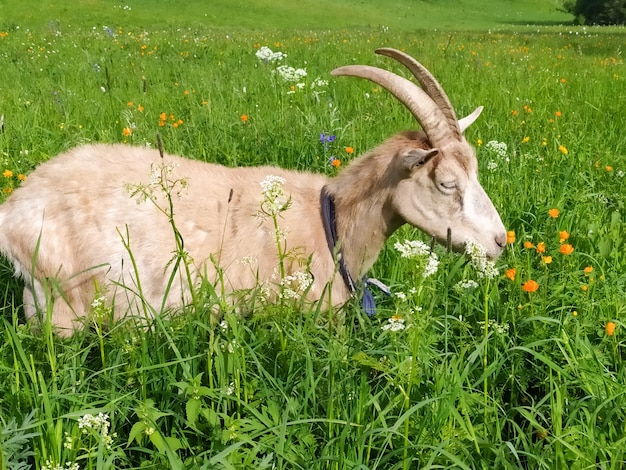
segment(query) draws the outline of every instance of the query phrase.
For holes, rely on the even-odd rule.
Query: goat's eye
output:
[[[439,186],[442,191],[443,192],[449,194],[453,192],[456,188],[456,182],[454,181],[442,181],[444,182],[440,182]]]

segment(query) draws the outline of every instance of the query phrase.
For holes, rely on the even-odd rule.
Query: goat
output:
[[[17,276],[24,278],[24,308],[27,319],[47,311],[59,334],[70,335],[88,313],[95,297],[104,293],[107,303],[114,306],[115,319],[147,305],[175,308],[189,301],[190,287],[173,274],[172,254],[176,249],[176,237],[183,241],[193,282],[219,282],[226,294],[251,289],[263,282],[279,282],[275,269],[280,262],[274,219],[286,235],[282,253],[300,248],[309,259],[308,269],[313,281],[306,294],[307,300],[318,301],[323,297],[332,305],[344,304],[353,293],[336,269],[336,260],[325,234],[320,195],[324,193],[334,204],[333,220],[345,270],[358,280],[371,268],[389,236],[406,222],[444,242],[448,240],[458,252],[470,241],[482,245],[490,258],[498,258],[506,244],[506,232],[499,215],[477,178],[477,161],[474,150],[463,137],[464,130],[476,120],[482,108],[459,121],[440,83],[417,61],[401,51],[383,47],[375,52],[395,59],[409,69],[422,86],[383,69],[361,65],[343,66],[330,72],[335,76],[353,76],[368,79],[387,89],[409,109],[424,131],[401,132],[352,162],[334,178],[266,166],[230,168],[121,144],[99,144],[79,146],[40,165],[0,207],[0,253],[13,264]],[[290,205],[275,218],[258,216],[264,196],[259,183],[271,174],[284,180],[283,191]],[[145,191],[153,186],[156,170],[158,181],[185,182],[185,188],[170,196],[174,213],[169,213],[166,193]],[[284,277],[298,271],[298,263],[285,258]],[[129,190],[143,188],[146,202],[130,196]],[[171,230],[175,218],[177,231]]]

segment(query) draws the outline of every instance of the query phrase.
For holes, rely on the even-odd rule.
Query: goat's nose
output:
[[[506,244],[507,240],[507,236],[506,233],[500,233],[495,237],[495,241],[497,245],[501,248],[504,248]]]

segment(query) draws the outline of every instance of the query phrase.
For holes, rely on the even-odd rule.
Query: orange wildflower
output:
[[[13,172],[11,170],[7,169],[5,171],[4,169],[3,176],[6,178],[11,178],[13,176]]]
[[[507,231],[507,235],[506,242],[507,244],[511,244],[515,242],[516,240],[516,236],[514,231],[510,230],[511,231]]]
[[[613,336],[616,326],[615,322],[611,321],[608,321],[605,326],[606,334],[609,336]]]
[[[545,246],[545,242],[539,242],[536,247],[537,252],[540,253],[545,253],[546,248]]]
[[[556,117],[561,117],[562,115],[561,111],[556,111],[555,114]]]
[[[131,107],[135,104],[131,101],[129,101],[127,104],[128,107]]]
[[[548,213],[552,218],[558,218],[560,213],[559,209],[555,208],[553,208],[549,210]]]
[[[354,148],[349,146],[347,147],[345,147],[345,149],[346,153],[350,154],[354,153]]]
[[[550,264],[552,261],[552,256],[544,256],[543,258],[542,256],[542,261],[546,264]]]
[[[332,166],[337,168],[340,167],[341,163],[340,159],[336,158],[332,160],[331,164]]]
[[[588,266],[586,267],[585,267],[583,271],[585,272],[583,273],[589,274],[593,271],[593,267],[592,266]]]
[[[27,178],[27,176],[23,174],[18,174],[18,180],[21,181],[25,181]]]
[[[581,290],[584,292],[586,292],[588,290],[588,286],[585,284],[581,286]]]
[[[562,244],[560,247],[560,253],[564,255],[569,255],[573,253],[574,251],[574,249],[572,245],[570,244]]]
[[[608,165],[605,168],[607,172],[609,172],[613,171],[613,167]]]
[[[247,122],[249,118],[247,114],[242,114],[240,118],[241,122],[245,123]]]
[[[539,284],[535,281],[531,279],[526,282],[522,285],[522,290],[526,291],[527,292],[532,293],[537,291],[539,287]]]
[[[524,248],[526,249],[530,249],[534,247],[533,243],[530,241],[525,241],[524,244]]]
[[[560,242],[561,243],[562,243],[570,237],[570,235],[566,230],[565,232],[564,230],[559,232]]]
[[[132,128],[128,127],[125,127],[123,130],[123,132],[124,136],[128,137],[129,136],[132,134]]]
[[[516,268],[510,268],[505,271],[505,277],[506,277],[512,281],[515,279],[516,275]]]

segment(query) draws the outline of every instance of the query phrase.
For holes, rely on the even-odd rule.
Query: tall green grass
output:
[[[245,468],[622,468],[626,441],[624,341],[626,262],[623,248],[625,147],[624,30],[528,28],[509,33],[350,31],[220,33],[201,28],[134,28],[120,22],[91,29],[52,24],[43,29],[6,27],[0,38],[0,114],[4,114],[4,130],[0,134],[1,190],[6,197],[36,165],[79,143],[98,141],[154,146],[158,132],[167,151],[228,165],[272,164],[333,175],[332,155],[344,164],[395,132],[416,126],[404,108],[379,87],[353,78],[330,79],[329,69],[351,63],[375,64],[403,73],[400,66],[371,53],[376,46],[402,47],[429,67],[445,87],[460,116],[483,104],[486,111],[466,135],[478,150],[481,181],[515,237],[498,263],[500,276],[486,281],[465,258],[436,247],[440,262],[437,274],[423,278],[423,260],[401,258],[393,243],[422,237],[415,229],[403,228],[393,237],[372,273],[391,285],[396,295],[379,299],[378,315],[369,319],[356,304],[331,313],[272,306],[246,320],[228,312],[219,326],[212,326],[210,308],[188,308],[176,315],[156,318],[149,329],[125,319],[104,332],[96,326],[63,340],[23,324],[19,289],[6,262],[2,263],[3,340],[0,344],[0,468]],[[303,90],[283,81],[254,54],[263,45],[288,54],[283,63],[308,70]],[[199,288],[208,305],[219,300],[206,285]],[[329,149],[320,143],[321,132],[338,136]],[[528,279],[539,284],[535,293],[522,290]],[[570,255],[559,252],[567,243],[575,249]],[[499,155],[491,141],[507,144]],[[316,77],[330,82],[312,89]],[[403,321],[404,329],[387,328]]]

